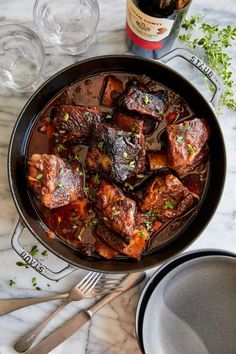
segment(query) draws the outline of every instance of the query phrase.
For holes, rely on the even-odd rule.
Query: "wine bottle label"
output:
[[[156,43],[161,41],[169,35],[171,30],[174,23],[174,20],[163,18],[158,18],[150,16],[142,12],[135,4],[133,0],[127,0],[127,23],[126,30],[128,34],[131,38],[133,42],[146,49],[155,49],[160,48],[161,44]]]

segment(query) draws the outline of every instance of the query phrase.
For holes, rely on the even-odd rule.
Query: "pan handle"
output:
[[[78,269],[68,264],[67,266],[58,272],[55,272],[51,270],[37,260],[25,250],[19,241],[21,235],[24,228],[25,227],[21,221],[22,220],[19,220],[14,231],[12,236],[11,243],[13,248],[16,252],[24,261],[26,263],[35,270],[42,275],[49,279],[54,281],[58,281],[69,274],[76,270]]]
[[[189,51],[182,48],[177,48],[159,58],[161,59],[160,60],[165,63],[176,57],[180,57],[184,59],[190,63],[194,66],[206,76],[212,83],[215,87],[215,91],[211,100],[210,101],[212,105],[216,108],[218,104],[221,97],[222,91],[222,85],[220,79],[208,65],[202,60],[195,55],[190,52]]]

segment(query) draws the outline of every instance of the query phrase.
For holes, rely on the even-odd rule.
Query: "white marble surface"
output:
[[[0,219],[1,223],[0,232],[0,298],[8,298],[30,296],[36,296],[54,291],[64,291],[77,282],[85,272],[79,270],[58,283],[54,283],[46,280],[31,269],[23,269],[15,265],[20,259],[13,251],[10,243],[11,235],[18,218],[9,190],[6,167],[8,146],[12,129],[19,113],[30,94],[25,94],[20,96],[0,97],[0,156],[1,160],[0,177]],[[134,325],[135,308],[141,289],[136,288],[104,308],[95,316],[92,322],[86,325],[73,336],[51,353],[58,354],[66,353],[75,354],[98,354],[103,353],[114,354],[118,353],[127,354],[141,353],[135,338]],[[224,193],[216,213],[207,228],[191,246],[189,250],[204,248],[218,248],[236,252],[236,138],[236,113],[225,109],[219,119],[226,144],[228,162],[227,167],[227,175]],[[83,58],[104,54],[116,54],[126,53],[127,49],[124,38],[125,12],[125,0],[99,0],[101,16],[94,41],[89,50],[81,56],[73,57],[60,53],[54,48],[45,43],[46,54],[46,68],[47,76],[68,65]],[[58,304],[54,303],[46,303],[20,310],[0,318],[0,354],[9,354],[16,353],[13,348],[13,344],[16,339],[38,323]],[[223,25],[229,24],[236,25],[236,4],[234,0],[228,0],[215,2],[214,0],[194,0],[189,14],[203,14],[206,19]],[[32,14],[33,2],[29,0],[13,1],[0,0],[0,25],[11,23],[22,23],[33,29]],[[83,306],[87,306],[92,302],[87,300],[81,305],[77,304],[69,305],[53,323],[48,326],[43,335],[48,333]],[[182,63],[177,63],[178,69],[188,76],[193,81],[196,77],[196,71]],[[62,263],[50,254],[45,262],[56,269]],[[29,248],[36,243],[31,235],[25,230],[24,235],[24,243]],[[31,280],[33,276],[37,277],[38,285],[46,292],[37,292],[32,289]],[[236,67],[236,46],[231,50],[233,59],[233,66]],[[16,277],[16,285],[9,287],[8,281]]]

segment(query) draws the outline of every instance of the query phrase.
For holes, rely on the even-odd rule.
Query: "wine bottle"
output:
[[[174,42],[178,35],[181,25],[190,5],[191,0],[127,0],[127,8],[126,25],[127,41],[130,51],[137,55],[149,58],[157,59],[170,50],[174,43]]]

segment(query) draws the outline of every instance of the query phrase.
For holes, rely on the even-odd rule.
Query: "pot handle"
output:
[[[24,261],[26,263],[35,270],[42,275],[49,279],[54,281],[58,281],[69,274],[76,270],[78,269],[68,264],[67,266],[58,272],[55,272],[51,270],[37,260],[25,250],[19,241],[21,235],[24,228],[25,227],[21,221],[22,220],[19,220],[14,231],[12,236],[11,243],[13,248],[16,252]]]
[[[160,57],[160,61],[166,63],[172,59],[176,57],[180,57],[184,59],[194,66],[206,76],[212,83],[215,87],[215,91],[211,100],[210,99],[211,104],[216,108],[218,104],[221,97],[222,91],[222,85],[220,79],[208,65],[202,60],[195,55],[190,52],[189,51],[182,48],[177,48]]]

